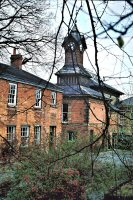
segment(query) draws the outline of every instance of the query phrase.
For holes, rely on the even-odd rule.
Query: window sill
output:
[[[16,103],[15,105],[11,104],[6,105],[10,108],[16,108]]]
[[[57,104],[53,105],[50,106],[53,108],[57,108]]]
[[[68,124],[70,122],[66,121],[62,121],[62,124]]]
[[[34,110],[41,111],[42,109],[42,107],[36,107],[35,105]]]

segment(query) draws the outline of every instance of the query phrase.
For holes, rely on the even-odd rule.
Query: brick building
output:
[[[101,90],[103,91],[105,100],[110,104],[110,119],[111,117],[110,133],[115,132],[116,134],[118,127],[118,115],[116,111],[117,109],[115,105],[119,98],[123,93],[112,87],[108,85],[101,82],[101,88],[99,85],[96,75],[86,70],[83,66],[83,56],[84,52],[87,48],[86,43],[84,36],[80,34],[76,26],[75,25],[70,32],[67,37],[65,37],[62,45],[65,50],[65,63],[63,67],[56,73],[57,77],[57,84],[63,91],[64,96],[63,97],[63,106],[62,110],[63,114],[62,120],[63,126],[63,136],[69,140],[73,140],[77,137],[92,136],[89,138],[94,138],[94,135],[101,134],[103,129],[105,126],[105,108],[104,104],[103,97]]]
[[[65,37],[62,45],[65,50],[65,65],[56,73],[57,77],[57,85],[50,83],[34,75],[22,70],[22,65],[23,61],[22,56],[15,51],[11,57],[11,65],[7,65],[0,63],[0,134],[6,138],[12,143],[16,141],[19,145],[28,146],[29,143],[34,144],[41,144],[52,145],[56,144],[61,135],[69,140],[73,140],[77,137],[83,138],[90,137],[91,140],[96,135],[101,134],[105,126],[105,117],[106,119],[102,90],[104,94],[104,100],[108,102],[110,110],[110,118],[111,120],[109,134],[117,133],[120,130],[118,126],[119,122],[118,109],[115,104],[118,102],[119,98],[123,93],[112,87],[102,82],[100,88],[96,75],[91,72],[86,70],[83,65],[83,55],[86,48],[87,48],[84,36],[80,34],[76,26],[74,26],[67,37]]]
[[[62,126],[61,122],[62,116],[62,91],[59,87],[40,78],[23,70],[22,69],[22,57],[20,54],[16,54],[16,50],[15,49],[11,59],[11,65],[7,65],[0,63],[0,134],[4,137],[8,139],[11,144],[15,142],[22,146],[27,146],[30,144],[45,144],[54,145],[60,137],[62,130]]]

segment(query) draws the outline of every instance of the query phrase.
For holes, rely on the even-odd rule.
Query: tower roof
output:
[[[70,39],[74,40],[77,44],[81,45],[82,44],[84,50],[88,48],[87,47],[85,40],[84,35],[80,34],[79,30],[78,29],[76,24],[74,24],[74,25],[70,31],[69,32],[67,37],[65,37],[63,42],[62,46],[66,46],[65,45],[69,40],[70,42]]]
[[[61,76],[59,75],[70,75],[70,74],[86,76],[86,77],[91,78],[91,75],[83,66],[79,65],[64,65],[59,71],[54,74]]]

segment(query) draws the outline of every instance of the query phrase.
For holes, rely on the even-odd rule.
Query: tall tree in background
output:
[[[45,64],[43,63],[47,64],[46,57],[48,62],[50,53],[51,55],[54,50],[55,36],[51,27],[51,19],[54,19],[54,17],[51,13],[50,8],[50,0],[21,0],[23,1],[17,0],[1,0],[0,3],[0,57],[5,61],[5,57],[9,59],[9,50],[13,47],[18,48],[18,51],[23,54],[26,58],[24,62],[25,63],[28,61],[32,61],[32,63]],[[48,54],[49,50],[49,55]]]

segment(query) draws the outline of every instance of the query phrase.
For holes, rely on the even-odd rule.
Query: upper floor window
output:
[[[42,93],[41,89],[37,89],[36,92],[36,102],[35,107],[40,108],[41,108],[41,103]]]
[[[10,125],[12,126],[7,126],[7,138],[8,142],[13,143],[15,139],[16,131],[16,126],[14,126]]]
[[[63,109],[62,118],[63,123],[64,122],[68,122],[68,104],[63,104],[63,106],[62,111]]]
[[[21,145],[24,146],[28,146],[29,140],[30,127],[26,125],[24,126],[22,126],[21,129]]]
[[[40,144],[41,140],[41,126],[35,126],[34,131],[34,140],[36,145],[39,144]]]
[[[52,92],[52,105],[56,105],[57,101],[57,96],[56,92]]]
[[[11,106],[16,106],[17,98],[17,84],[11,83],[9,83],[9,87],[8,100],[8,105]]]

